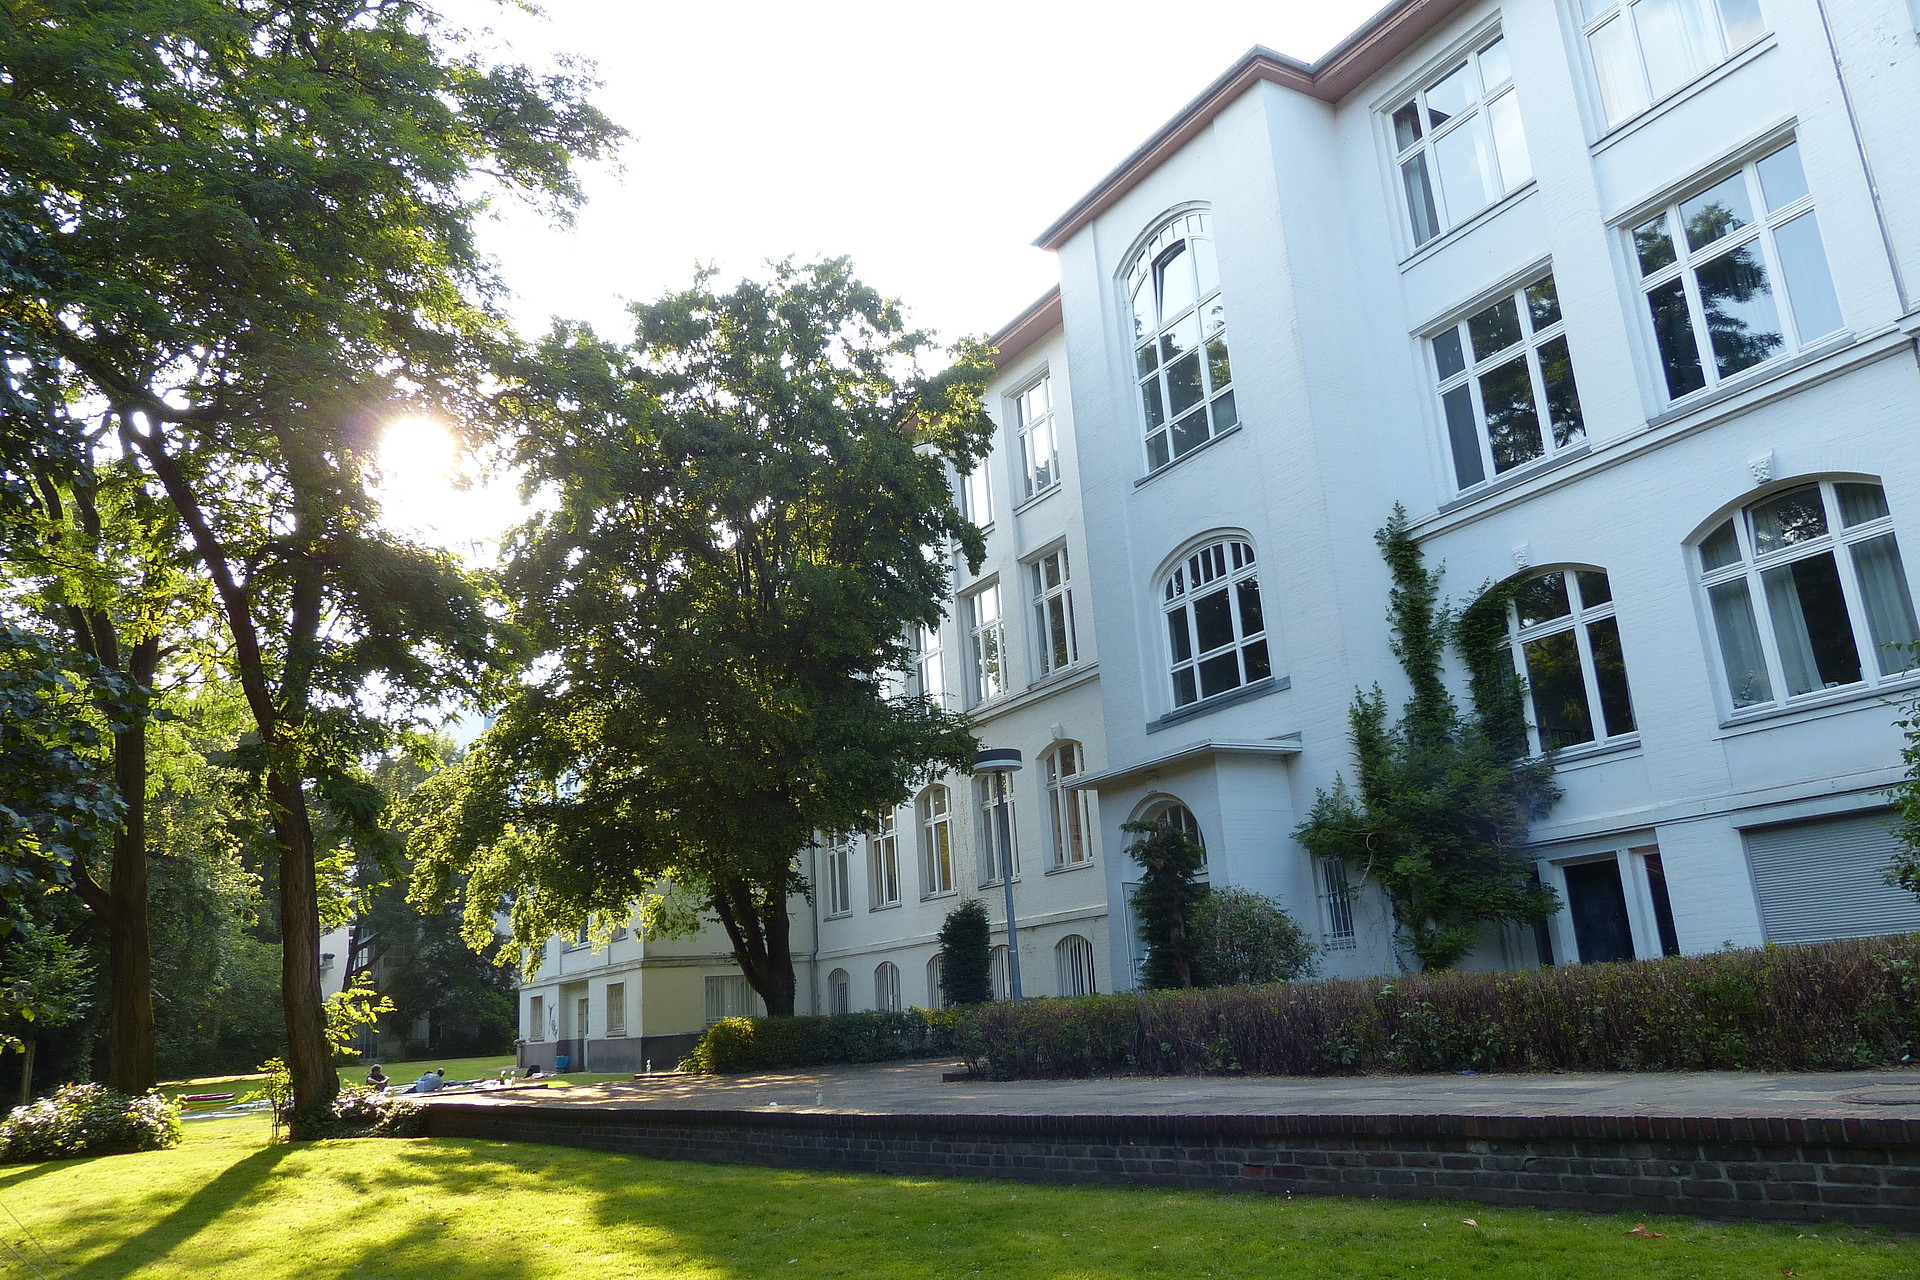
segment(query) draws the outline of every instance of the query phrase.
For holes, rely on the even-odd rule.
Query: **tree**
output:
[[[435,702],[489,685],[511,643],[494,624],[476,583],[447,555],[404,542],[381,527],[369,484],[380,426],[398,417],[432,414],[484,438],[500,425],[496,380],[511,352],[491,270],[473,246],[472,225],[493,185],[519,190],[561,213],[578,198],[573,158],[603,155],[617,134],[584,100],[585,79],[486,64],[418,0],[50,0],[0,15],[0,210],[58,266],[58,286],[0,280],[0,319],[38,378],[97,408],[101,447],[132,460],[169,509],[211,590],[224,649],[257,730],[248,761],[268,797],[276,855],[289,1071],[299,1113],[318,1113],[338,1087],[325,1042],[317,966],[318,912],[310,788],[343,813],[372,821],[379,805],[358,767]]]
[[[1192,920],[1193,952],[1200,987],[1277,983],[1309,975],[1315,970],[1317,949],[1299,923],[1272,898],[1242,887],[1212,888],[1202,895]]]
[[[871,813],[906,800],[912,780],[938,767],[968,768],[975,744],[962,718],[896,690],[910,624],[937,624],[948,584],[947,547],[956,543],[977,566],[984,542],[953,505],[946,468],[969,469],[984,450],[989,426],[980,398],[992,368],[983,349],[966,345],[942,374],[920,372],[931,342],[839,261],[775,266],[771,279],[716,294],[703,273],[692,289],[635,309],[636,341],[620,349],[581,329],[557,328],[521,381],[529,424],[518,458],[553,505],[514,535],[505,575],[517,619],[547,659],[462,763],[435,775],[417,794],[425,895],[436,901],[463,872],[468,940],[486,945],[499,904],[510,903],[515,942],[527,952],[591,919],[616,923],[666,882],[699,896],[724,928],[745,976],[775,1016],[795,1009],[787,900],[809,890],[796,860],[817,834],[863,829]]]
[[[0,1048],[11,1048],[23,1053],[20,1101],[23,1106],[30,1100],[36,1042],[44,1031],[60,1029],[81,1018],[91,1006],[89,990],[94,974],[83,955],[63,934],[45,927],[19,922],[8,936],[0,956]]]
[[[1899,702],[1900,716],[1893,722],[1903,733],[1902,762],[1905,767],[1904,776],[1887,792],[1894,811],[1892,831],[1900,846],[1891,859],[1883,877],[1887,884],[1920,896],[1920,695],[1912,695]],[[1910,660],[1915,658],[1920,645],[1901,646]]]
[[[1427,569],[1399,505],[1376,537],[1394,580],[1389,607],[1393,649],[1412,689],[1399,721],[1389,724],[1385,695],[1378,686],[1358,694],[1349,712],[1358,794],[1340,778],[1331,792],[1323,791],[1295,836],[1314,855],[1339,857],[1386,890],[1406,949],[1424,969],[1445,969],[1466,957],[1489,926],[1506,920],[1539,924],[1559,908],[1555,893],[1539,883],[1517,851],[1524,847],[1530,820],[1545,813],[1559,796],[1550,758],[1527,759],[1523,692],[1505,647],[1505,611],[1517,580],[1489,588],[1456,620],[1439,602],[1440,571]],[[1459,641],[1469,672],[1474,713],[1463,715],[1442,678],[1448,640]]]
[[[1140,973],[1143,985],[1150,989],[1184,989],[1197,985],[1194,920],[1208,888],[1195,878],[1205,859],[1204,849],[1195,837],[1174,823],[1166,820],[1124,823],[1121,830],[1138,837],[1127,846],[1127,853],[1142,867],[1143,876],[1131,901],[1147,956]]]
[[[983,1004],[993,1000],[990,922],[985,904],[977,899],[968,899],[951,910],[946,916],[938,935],[941,987],[946,1003],[953,1005]]]

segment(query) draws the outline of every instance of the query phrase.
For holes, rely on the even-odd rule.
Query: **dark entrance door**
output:
[[[1568,910],[1574,929],[1580,960],[1585,963],[1630,960],[1635,956],[1623,885],[1617,861],[1611,860],[1571,865],[1564,868],[1568,897]]]

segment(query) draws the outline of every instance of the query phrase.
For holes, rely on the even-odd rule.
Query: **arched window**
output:
[[[1716,526],[1696,545],[1699,567],[1732,705],[1737,711],[1849,685],[1873,684],[1911,668],[1912,658],[1901,646],[1913,644],[1920,633],[1886,498],[1878,483],[1821,480],[1796,486],[1754,502]]]
[[[853,835],[841,835],[830,840],[824,852],[825,907],[827,916],[831,918],[851,913],[850,888],[851,863],[855,839]]]
[[[1051,848],[1052,865],[1056,868],[1084,865],[1092,860],[1090,800],[1087,791],[1070,789],[1070,784],[1085,771],[1084,752],[1079,743],[1067,742],[1047,753],[1044,758],[1052,841]]]
[[[874,827],[869,837],[870,911],[897,905],[901,902],[901,884],[895,814],[890,810],[873,816]]]
[[[1509,610],[1509,627],[1517,668],[1527,683],[1531,711],[1531,747],[1536,753],[1614,738],[1634,732],[1635,724],[1609,579],[1605,572],[1592,569],[1555,569],[1536,576],[1523,584]]]
[[[1249,542],[1223,539],[1200,548],[1183,559],[1166,578],[1162,592],[1168,630],[1174,703],[1178,707],[1230,691],[1272,675],[1254,551]]]
[[[993,999],[997,1001],[1006,1001],[1010,995],[1010,972],[1007,946],[1001,944],[992,947],[990,953],[990,986]]]
[[[947,1002],[944,988],[942,956],[936,953],[928,962],[926,968],[928,999],[926,1007],[930,1009],[940,1009],[945,1007]]]
[[[1205,857],[1206,845],[1199,823],[1191,811],[1182,803],[1171,799],[1158,802],[1148,808],[1144,814],[1142,820],[1165,826],[1170,826],[1187,834],[1201,847],[1203,872],[1206,865]]]
[[[1064,996],[1077,996],[1095,994],[1097,986],[1093,946],[1089,940],[1079,935],[1069,935],[1058,943],[1055,948],[1059,993]]]
[[[894,963],[882,961],[875,969],[875,1008],[884,1012],[897,1012],[902,1009],[900,972]]]
[[[828,1013],[833,1014],[851,1013],[850,975],[844,968],[835,968],[828,976]]]
[[[1134,320],[1136,377],[1143,408],[1148,469],[1154,471],[1236,425],[1237,415],[1226,341],[1218,271],[1208,213],[1199,210],[1176,216],[1138,251],[1127,273],[1127,290]]]
[[[955,891],[948,790],[944,785],[933,785],[922,791],[916,801],[923,889],[923,896],[934,896]]]

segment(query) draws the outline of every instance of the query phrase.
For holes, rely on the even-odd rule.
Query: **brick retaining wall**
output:
[[[1920,1121],[1889,1119],[1688,1119],[1664,1117],[1347,1116],[1124,1116],[848,1115],[808,1112],[624,1109],[527,1105],[463,1105],[451,1101],[427,1106],[428,1135],[546,1143],[667,1159],[929,1176],[973,1176],[1045,1182],[1164,1186],[1246,1192],[1469,1199],[1486,1203],[1643,1214],[1670,1213],[1920,1227]]]

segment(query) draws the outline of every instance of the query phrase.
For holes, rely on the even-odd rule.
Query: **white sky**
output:
[[[1255,43],[1310,61],[1364,22],[1386,0],[1216,0],[1209,4],[992,0],[942,7],[891,0],[729,1],[666,4],[547,0],[541,21],[483,0],[443,0],[449,19],[493,31],[492,55],[543,67],[565,53],[591,58],[604,84],[593,100],[628,133],[618,174],[603,165],[586,173],[587,203],[569,229],[505,202],[481,236],[516,296],[512,312],[523,333],[536,337],[556,314],[589,321],[608,338],[629,337],[624,304],[688,285],[697,262],[717,265],[723,284],[780,257],[849,256],[862,279],[906,303],[913,321],[948,338],[995,331],[1056,282],[1053,256],[1030,245],[1042,230]],[[445,440],[415,426],[394,433],[390,515],[470,554],[520,512],[510,497],[447,488]]]

